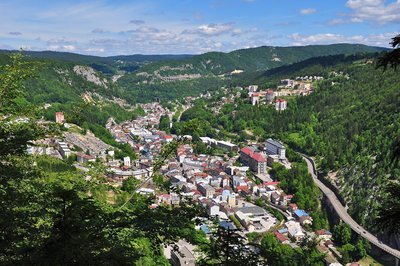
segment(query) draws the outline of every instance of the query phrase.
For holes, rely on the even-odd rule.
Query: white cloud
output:
[[[290,35],[289,38],[292,41],[291,44],[292,45],[298,46],[316,44],[323,44],[346,43],[355,43],[376,46],[388,47],[390,41],[392,37],[397,34],[393,32],[389,32],[387,33],[378,34],[360,35],[350,35],[350,36],[338,34],[329,33],[309,35],[304,35],[297,33]]]
[[[63,38],[53,38],[55,39],[50,39],[46,42],[47,44],[47,48],[48,50],[59,51],[72,52],[77,51],[77,46],[78,42],[74,40],[70,40]]]
[[[397,0],[388,4],[386,0],[348,0],[345,5],[353,11],[350,15],[350,22],[358,23],[362,22],[367,21],[374,23],[376,22],[380,24],[393,23],[400,22],[400,0]]]
[[[230,33],[235,30],[234,29],[233,27],[234,23],[226,23],[220,24],[210,23],[212,24],[202,25],[194,29],[189,29],[182,32],[184,34],[195,34],[203,36],[218,36],[224,34]]]
[[[301,9],[300,12],[301,15],[309,15],[317,12],[317,10],[313,8],[307,8],[305,9]]]

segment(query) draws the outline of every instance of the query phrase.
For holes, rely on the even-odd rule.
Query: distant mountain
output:
[[[305,76],[309,75],[324,76],[326,73],[326,69],[331,68],[333,69],[339,65],[344,65],[351,64],[358,60],[370,60],[380,56],[382,54],[378,52],[376,53],[362,53],[347,55],[343,54],[314,57],[295,63],[274,68],[264,71],[258,71],[245,73],[234,77],[234,83],[243,86],[247,84],[255,84],[262,85],[280,82],[281,79],[289,78],[293,78],[297,76]]]
[[[94,63],[114,63],[119,60],[121,61],[134,62],[149,62],[169,60],[180,60],[191,57],[194,55],[186,54],[180,54],[176,55],[172,54],[148,55],[139,54],[129,55],[123,55],[103,57],[99,56],[86,55],[74,53],[67,52],[45,51],[24,51],[25,54],[35,58],[60,60],[70,62],[91,64]],[[0,54],[5,54],[13,52],[19,52],[16,50],[0,50]]]
[[[168,82],[180,80],[187,80],[213,76],[228,75],[233,71],[246,73],[247,72],[264,71],[278,67],[291,64],[315,57],[344,54],[345,55],[364,53],[368,53],[381,52],[388,49],[379,47],[375,47],[357,44],[334,44],[330,45],[320,45],[281,47],[264,46],[256,48],[242,49],[227,53],[219,52],[212,52],[189,57],[182,60],[168,61],[159,61],[144,66],[125,78],[134,83],[146,82]]]
[[[131,72],[136,70],[142,66],[153,62],[169,60],[169,61],[180,60],[191,57],[193,56],[188,54],[176,55],[169,54],[161,55],[144,55],[140,54],[130,55],[124,55],[104,57],[87,55],[66,52],[46,51],[24,51],[25,54],[33,58],[41,59],[60,60],[58,61],[72,62],[78,64],[83,64],[88,65],[99,71],[110,75],[115,74],[119,70]],[[16,50],[12,51],[8,50],[0,50],[0,54],[7,54],[11,52],[17,52]]]
[[[308,64],[338,60],[331,56],[342,55],[365,54],[380,52],[387,49],[355,44],[335,44],[292,47],[262,47],[237,50],[229,53],[213,52],[200,55],[135,55],[103,57],[61,52],[44,51],[40,52],[28,51],[24,53],[34,60],[41,60],[44,66],[40,74],[41,80],[30,84],[26,99],[37,104],[47,102],[54,102],[65,103],[81,99],[81,94],[87,91],[97,92],[108,97],[114,96],[125,99],[131,102],[143,102],[152,101],[157,98],[164,100],[170,100],[211,90],[236,81],[236,77],[243,77],[242,81],[265,83],[272,72],[278,73],[293,68],[305,68]],[[77,66],[88,66],[94,70],[86,69],[87,75],[80,75],[73,69]],[[0,50],[0,64],[4,63],[10,51]],[[88,81],[89,75],[102,81],[95,83]],[[233,75],[229,74],[235,69],[244,72],[240,75]]]

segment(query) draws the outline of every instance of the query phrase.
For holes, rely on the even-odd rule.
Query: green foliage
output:
[[[239,265],[263,265],[264,261],[259,255],[254,252],[254,245],[244,244],[244,238],[235,230],[227,230],[221,227],[218,227],[216,232],[211,236],[209,245],[204,251],[206,256],[201,258],[198,265],[226,265],[230,266]]]
[[[344,263],[348,263],[352,261],[352,254],[355,250],[355,247],[351,244],[348,243],[348,244],[343,245],[339,250],[342,255],[342,262]]]
[[[236,228],[242,228],[242,225],[236,217],[232,214],[233,215],[229,215],[229,219],[235,224]]]
[[[38,156],[35,160],[37,164],[38,167],[42,170],[46,172],[73,172],[76,170],[75,167],[71,166],[71,163],[76,161],[76,157],[75,159],[74,156],[69,156],[73,159],[72,162],[67,163],[61,160],[45,155],[47,156]]]
[[[340,245],[345,245],[349,243],[351,239],[351,229],[348,225],[344,223],[340,223],[340,224],[334,226],[333,231],[333,235],[335,242],[336,242]]]
[[[302,209],[309,210],[317,210],[319,205],[319,197],[321,193],[316,186],[312,178],[308,172],[307,166],[305,162],[299,163],[293,163],[291,169],[287,169],[283,166],[279,164],[275,164],[273,168],[270,172],[277,180],[281,182],[280,186],[286,193],[294,195],[293,201]]]
[[[278,265],[276,266],[285,265],[324,265],[323,259],[325,255],[320,253],[316,249],[316,243],[312,241],[307,242],[303,248],[293,248],[288,245],[282,244],[277,240],[274,234],[268,232],[263,238],[261,242],[261,255],[265,257],[267,260],[268,265]]]
[[[391,181],[384,189],[385,193],[383,204],[379,208],[379,213],[375,225],[383,231],[391,233],[398,233],[400,230],[400,183],[395,181]]]
[[[169,115],[164,115],[160,117],[159,129],[167,132],[170,130],[170,122],[171,122],[168,116]]]
[[[131,193],[135,192],[140,183],[141,182],[137,179],[132,177],[123,181],[122,187],[121,189],[126,192]]]
[[[151,199],[134,194],[126,200],[127,192],[117,189],[112,189],[107,185],[101,183],[105,172],[105,167],[97,163],[90,165],[90,170],[87,174],[92,177],[92,181],[87,181],[66,163],[44,156],[34,157],[25,155],[27,143],[41,136],[41,125],[33,118],[20,122],[13,116],[6,118],[0,117],[0,212],[0,265],[127,265],[169,265],[161,252],[160,243],[174,243],[178,238],[186,236],[187,228],[194,228],[193,218],[200,212],[198,207],[183,201],[178,208],[161,207],[150,210]],[[115,204],[108,203],[107,196],[108,191],[115,191]],[[124,183],[124,190],[134,190],[134,184]],[[1,115],[7,109],[0,106]],[[19,95],[6,94],[11,98]],[[171,144],[171,149],[177,148]],[[2,83],[5,89],[9,88]]]
[[[398,35],[394,37],[393,36],[391,44],[394,49],[392,51],[388,52],[381,57],[378,62],[378,67],[382,67],[386,70],[388,66],[389,67],[396,69],[400,64],[400,35]]]

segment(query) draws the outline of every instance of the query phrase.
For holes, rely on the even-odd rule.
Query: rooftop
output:
[[[299,210],[295,210],[294,212],[296,216],[300,217],[305,216],[309,216],[309,214],[303,210],[297,209]]]

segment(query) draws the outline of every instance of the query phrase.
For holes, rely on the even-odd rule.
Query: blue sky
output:
[[[237,49],[266,45],[281,46],[340,43],[360,43],[387,47],[391,37],[400,32],[400,0],[241,0],[91,0],[87,1],[69,0],[46,1],[42,0],[1,0],[0,5],[0,49],[50,50],[72,52],[104,56],[122,54],[164,54],[201,53],[211,51],[231,51]]]

